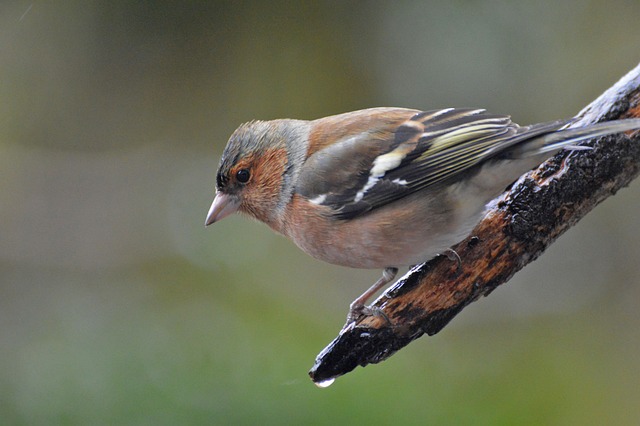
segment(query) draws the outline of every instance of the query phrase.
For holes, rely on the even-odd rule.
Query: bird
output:
[[[240,125],[232,134],[221,156],[216,175],[215,196],[205,220],[206,227],[236,212],[258,220],[289,239],[313,258],[333,264],[362,269],[382,269],[382,276],[348,307],[347,326],[363,316],[374,315],[378,312],[365,304],[374,294],[394,279],[400,268],[420,264],[442,253],[460,261],[452,246],[468,236],[483,216],[487,205],[519,177],[562,149],[591,149],[578,143],[594,137],[640,129],[640,119],[626,119],[568,128],[576,119],[566,119],[524,126],[512,122],[510,116],[490,113],[484,109],[452,108],[424,111],[406,108],[376,107],[311,120],[281,119],[267,121],[255,120]]]

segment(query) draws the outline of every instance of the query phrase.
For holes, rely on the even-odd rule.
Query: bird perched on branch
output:
[[[640,118],[605,122],[578,128],[565,128],[573,120],[563,120],[526,126],[514,124],[508,116],[491,114],[482,109],[446,109],[427,111],[399,108],[372,108],[308,121],[289,119],[247,122],[233,133],[222,155],[216,177],[216,195],[206,218],[207,226],[235,212],[243,213],[265,223],[275,231],[287,237],[309,255],[329,263],[356,268],[384,269],[381,278],[350,305],[348,323],[362,315],[375,313],[364,304],[371,296],[395,277],[399,267],[420,264],[441,253],[450,252],[450,247],[467,236],[482,217],[486,204],[503,192],[509,184],[562,148],[589,149],[574,144],[591,138],[640,128]]]

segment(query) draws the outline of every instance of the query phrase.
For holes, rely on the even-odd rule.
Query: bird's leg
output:
[[[381,277],[367,290],[350,304],[350,309],[345,326],[346,326],[355,321],[362,315],[379,315],[385,317],[388,323],[389,320],[383,312],[378,309],[370,307],[365,305],[368,299],[376,293],[380,289],[394,279],[398,271],[398,268],[392,267],[385,268]]]

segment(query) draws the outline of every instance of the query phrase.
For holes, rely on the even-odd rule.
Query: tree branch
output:
[[[423,334],[434,335],[465,307],[482,296],[487,296],[498,286],[506,282],[519,270],[537,258],[554,241],[598,204],[631,182],[640,172],[640,132],[634,132],[631,138],[624,134],[595,139],[587,143],[595,149],[578,151],[563,151],[522,177],[506,192],[493,203],[487,214],[469,237],[453,248],[461,257],[461,265],[440,256],[414,268],[373,303],[386,315],[392,325],[382,316],[365,317],[343,329],[339,334],[318,356],[309,374],[314,382],[321,383],[347,373],[358,366],[381,362]],[[640,64],[582,111],[575,126],[622,118],[640,117]]]

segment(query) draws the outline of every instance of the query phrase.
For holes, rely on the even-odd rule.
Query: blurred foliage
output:
[[[640,191],[637,183],[599,207],[537,261],[488,298],[470,306],[437,337],[422,338],[383,364],[356,370],[323,391],[312,385],[306,374],[316,354],[338,332],[349,304],[380,272],[349,270],[319,263],[257,223],[233,217],[205,231],[202,224],[213,193],[215,166],[228,136],[239,123],[254,118],[311,118],[372,106],[403,106],[427,109],[450,106],[482,106],[498,113],[509,113],[522,124],[571,116],[638,63],[640,3],[623,1],[459,2],[286,2],[45,2],[11,1],[0,4],[0,352],[0,416],[3,424],[387,424],[635,424],[638,420],[640,321],[635,302],[640,295],[639,228]]]

